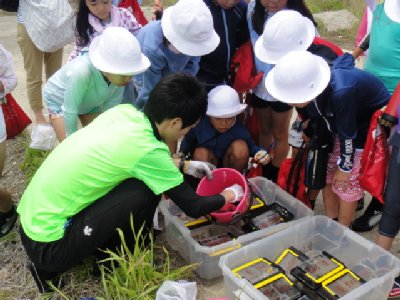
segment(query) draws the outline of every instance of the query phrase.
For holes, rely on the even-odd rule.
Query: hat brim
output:
[[[111,63],[107,61],[101,56],[100,51],[98,51],[100,39],[94,39],[89,47],[89,58],[91,62],[95,67],[101,71],[113,74],[123,75],[130,76],[137,74],[143,73],[145,71],[149,68],[151,64],[148,58],[142,53],[139,61],[127,61],[122,65],[116,65]]]
[[[266,49],[263,44],[263,36],[261,35],[257,40],[254,47],[254,51],[257,58],[261,61],[270,64],[276,64],[281,58],[287,54],[292,51],[303,51],[308,49],[312,43],[315,37],[315,28],[312,22],[308,20],[307,25],[307,35],[304,43],[295,48],[289,49],[281,49],[283,48],[275,49]]]
[[[220,113],[218,113],[207,110],[206,115],[210,117],[223,118],[228,118],[236,116],[243,112],[247,107],[247,104],[240,104],[238,109],[237,110],[233,112],[229,112],[225,113],[224,112]]]
[[[276,68],[272,68],[267,75],[265,82],[265,86],[268,92],[276,99],[284,103],[291,104],[302,104],[310,101],[314,99],[325,90],[330,81],[331,73],[330,69],[328,65],[321,57],[317,57],[318,61],[319,73],[318,80],[315,88],[306,94],[294,89],[281,89],[277,88],[274,84],[274,80]]]
[[[400,23],[400,4],[397,2],[400,0],[385,0],[384,5],[384,11],[388,18],[397,23]]]
[[[200,43],[196,43],[183,39],[179,36],[176,33],[172,28],[171,24],[172,14],[172,7],[168,7],[163,13],[163,16],[161,20],[161,24],[163,32],[168,41],[172,43],[175,48],[182,53],[189,56],[202,56],[207,54],[215,50],[219,44],[220,38],[217,33],[213,30],[211,37],[204,41]]]

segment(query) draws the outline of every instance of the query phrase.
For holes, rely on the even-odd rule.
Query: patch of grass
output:
[[[35,174],[37,170],[46,158],[50,153],[52,151],[45,151],[41,150],[33,149],[29,147],[26,147],[25,157],[24,161],[20,164],[20,168],[24,173],[26,177],[27,181],[27,183],[29,183],[33,176]]]
[[[325,11],[331,11],[345,9],[346,7],[344,2],[348,2],[347,1],[339,0],[306,0],[307,7],[313,12],[311,13],[317,13]]]
[[[176,269],[172,269],[169,254],[165,248],[163,248],[165,259],[163,263],[156,265],[154,257],[154,244],[152,238],[150,238],[150,245],[146,248],[142,237],[143,227],[135,236],[135,244],[133,250],[130,250],[125,241],[122,231],[118,229],[122,244],[120,249],[116,252],[108,250],[104,251],[111,257],[102,262],[111,264],[110,268],[101,267],[102,281],[104,290],[102,296],[95,299],[136,299],[147,300],[154,299],[157,291],[164,281],[169,280],[176,280],[189,277],[198,265],[187,265]],[[131,228],[133,228],[133,223],[131,217]]]
[[[176,0],[161,0],[163,4],[164,7],[168,7],[175,4],[178,1]],[[143,0],[142,5],[143,6],[153,6],[154,2],[154,0]]]

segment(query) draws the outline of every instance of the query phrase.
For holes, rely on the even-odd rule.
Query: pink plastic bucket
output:
[[[209,180],[205,177],[201,180],[197,188],[197,194],[201,196],[209,196],[219,194],[226,188],[235,184],[239,184],[243,188],[244,192],[244,196],[239,201],[237,205],[234,205],[229,203],[224,206],[219,210],[209,214],[219,223],[229,223],[234,221],[239,218],[242,214],[246,213],[248,209],[250,204],[249,189],[247,182],[244,176],[237,171],[233,169],[227,168],[219,168],[212,171],[213,179]]]

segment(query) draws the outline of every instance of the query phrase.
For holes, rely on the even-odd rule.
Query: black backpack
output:
[[[16,12],[18,9],[19,4],[19,0],[0,0],[0,9],[10,12]]]

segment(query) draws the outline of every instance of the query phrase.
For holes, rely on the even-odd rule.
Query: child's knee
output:
[[[236,159],[247,159],[249,156],[249,149],[246,142],[243,140],[235,140],[231,145],[227,152],[227,153],[231,155]]]
[[[194,150],[192,157],[193,160],[210,162],[211,163],[215,164],[216,159],[212,152],[208,149],[203,147],[199,147]]]

